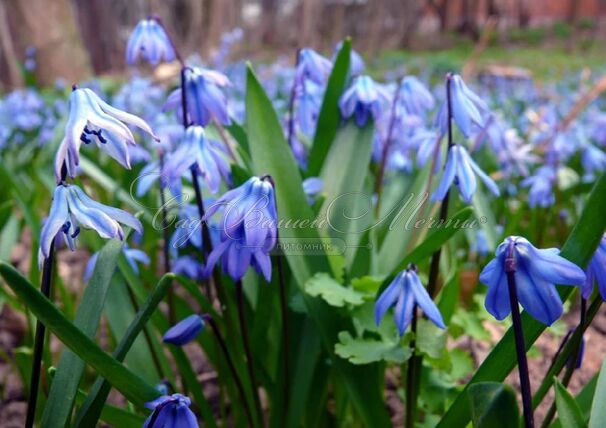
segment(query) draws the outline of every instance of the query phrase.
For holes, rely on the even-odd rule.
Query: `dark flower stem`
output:
[[[252,394],[258,418],[262,421],[263,419],[263,415],[258,392],[258,386],[255,374],[254,366],[247,325],[245,317],[244,299],[242,283],[239,279],[235,284],[236,288],[236,296],[241,334],[247,362],[247,366],[251,385]]]
[[[282,256],[278,253],[275,257],[278,271],[280,302],[282,321],[283,361],[284,378],[283,383],[283,393],[284,403],[286,403],[282,416],[283,418],[282,425],[284,425],[288,414],[289,402],[290,395],[289,392],[290,369],[289,364],[290,359],[289,354],[289,346],[290,342],[289,337],[288,311],[287,300],[287,291]],[[260,179],[269,181],[274,189],[274,195],[276,195],[275,188],[275,183],[271,175],[265,175]],[[276,228],[276,242],[279,242],[279,232]],[[277,214],[277,197],[275,202]]]
[[[409,360],[408,365],[406,396],[406,427],[413,428],[416,418],[417,398],[420,385],[420,372],[422,368],[422,363],[423,357],[420,355],[415,355],[414,340],[411,344],[413,354]],[[441,247],[433,253],[430,265],[427,290],[432,300],[436,295],[438,291],[438,283],[439,267],[441,255]],[[452,125],[452,112],[451,89],[452,74],[448,73],[446,77],[446,87],[447,105],[448,151],[454,145]],[[450,189],[446,194],[441,204],[439,217],[442,224],[446,221],[448,213],[450,194]],[[413,336],[417,333],[416,329],[417,325],[416,319],[417,317],[416,310],[414,310],[411,322],[411,329]]]
[[[375,183],[375,192],[377,195],[377,204],[376,202],[375,212],[377,216],[380,214],[380,209],[381,197],[383,189],[384,178],[387,160],[389,153],[389,149],[391,145],[392,137],[396,121],[396,112],[401,90],[402,81],[400,80],[397,86],[392,103],[390,120],[387,134],[383,145],[378,173]]]
[[[515,275],[516,269],[516,260],[513,253],[515,244],[510,244],[505,262],[505,271],[507,276],[508,288],[511,311],[518,365],[523,407],[523,415],[526,428],[534,428],[534,419],[532,401],[532,396],[530,384],[529,373],[521,318],[518,305],[517,291]]]
[[[30,428],[34,427],[38,392],[41,373],[42,358],[45,338],[45,325],[38,319],[36,325],[30,385],[25,427]],[[51,290],[53,263],[54,265],[54,238],[50,245],[49,256],[44,260],[40,291],[46,298],[50,297]]]
[[[416,418],[417,399],[419,383],[417,379],[418,375],[422,366],[422,359],[418,356],[414,354],[416,345],[417,319],[416,313],[417,311],[417,307],[416,303],[413,307],[413,316],[411,322],[411,330],[413,333],[413,337],[410,344],[413,354],[409,360],[407,367],[406,388],[406,402],[405,404],[406,410],[405,414],[406,422],[405,426],[409,428],[414,427]]]
[[[232,375],[241,398],[248,421],[250,428],[255,426],[249,402],[246,397],[245,391],[240,377],[237,371],[224,339],[214,319],[208,314],[204,314],[202,317],[211,327],[227,362]]]
[[[569,361],[566,370],[562,379],[562,385],[567,388],[577,365],[583,335],[581,334],[572,335],[571,339],[572,343],[572,353],[569,357]],[[583,331],[583,327],[586,321],[587,305],[587,300],[582,297],[581,298],[580,317],[579,324],[576,330]],[[541,428],[548,428],[556,412],[555,402],[553,402],[550,407],[541,425]]]

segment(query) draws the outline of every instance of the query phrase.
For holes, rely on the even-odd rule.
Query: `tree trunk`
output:
[[[0,0],[0,57],[3,61],[0,62],[0,69],[1,83],[13,88],[23,86],[24,83],[15,49],[9,28],[9,22],[8,20],[4,2]]]
[[[88,52],[84,49],[73,11],[69,0],[21,0],[5,2],[7,9],[19,29],[19,37],[23,38],[26,45],[36,47],[36,58],[37,66],[35,71],[37,80],[40,84],[48,85],[54,83],[56,79],[61,77],[72,83],[82,80],[91,76],[92,70]]]

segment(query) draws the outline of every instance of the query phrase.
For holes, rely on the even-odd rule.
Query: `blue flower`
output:
[[[121,223],[130,227],[142,234],[143,229],[139,220],[126,211],[101,204],[91,199],[77,185],[58,185],[55,190],[49,215],[41,231],[39,255],[39,263],[49,256],[51,244],[56,235],[61,231],[70,250],[75,250],[75,239],[80,231],[80,225],[86,228],[93,229],[103,238],[109,239],[113,238],[124,239],[124,233],[120,224]]]
[[[149,265],[150,261],[149,256],[144,252],[142,250],[130,248],[128,244],[124,244],[122,251],[124,255],[126,260],[132,269],[134,273],[139,274],[139,268],[136,262],[139,262],[145,265]],[[85,268],[83,278],[84,282],[88,282],[91,277],[98,258],[99,252],[95,252],[90,258]]]
[[[157,140],[148,124],[138,117],[115,108],[101,100],[92,90],[85,88],[78,88],[73,90],[70,96],[70,110],[68,120],[65,129],[65,136],[57,152],[55,160],[55,172],[57,183],[61,182],[63,167],[70,177],[74,178],[76,174],[76,169],[79,164],[79,150],[82,143],[89,143],[93,140],[111,156],[125,167],[130,168],[128,144],[135,145],[135,140],[132,133],[125,123],[137,126]]]
[[[459,75],[448,75],[446,79],[451,79],[450,85],[452,116],[457,126],[465,137],[469,137],[472,131],[472,126],[482,129],[486,123],[486,118],[490,113],[488,107],[482,99],[467,87]],[[442,135],[446,134],[448,127],[448,119],[447,108],[448,100],[445,100],[441,107],[437,117],[437,124]]]
[[[458,188],[462,197],[467,203],[471,203],[471,200],[477,188],[476,174],[482,180],[492,193],[499,197],[500,192],[495,182],[489,176],[485,174],[473,160],[463,146],[455,144],[448,150],[448,156],[441,181],[432,196],[433,201],[443,200],[454,181]]]
[[[186,344],[193,340],[202,330],[205,324],[202,318],[198,314],[193,314],[182,320],[168,330],[163,337],[163,342],[181,346]]]
[[[365,66],[364,61],[360,54],[351,48],[350,59],[350,72],[352,76],[357,76],[361,74],[364,70]],[[336,46],[334,51],[333,62],[340,50],[341,50],[343,42],[339,42]]]
[[[302,182],[304,192],[307,198],[309,204],[312,205],[319,194],[323,191],[324,185],[323,180],[318,177],[310,177],[306,179]]]
[[[439,310],[427,292],[414,269],[408,268],[400,273],[383,292],[375,303],[375,323],[379,325],[385,314],[390,307],[395,305],[394,320],[400,335],[402,335],[411,321],[416,304],[421,308],[429,319],[440,328],[446,328]]]
[[[230,125],[231,121],[228,111],[227,98],[221,88],[232,85],[229,80],[225,75],[218,72],[196,67],[195,68],[187,67],[185,70],[185,77],[186,97],[188,113],[188,118],[193,124],[205,126],[214,119],[223,125]],[[181,87],[172,92],[169,96],[163,108],[165,111],[177,108],[180,115],[182,114],[181,103]]]
[[[299,56],[296,71],[296,77],[298,81],[302,81],[302,79],[308,79],[320,85],[325,84],[332,69],[332,62],[312,49],[308,48],[304,48],[299,51]]]
[[[172,271],[177,274],[183,275],[194,280],[201,280],[205,278],[205,274],[204,267],[198,260],[191,256],[182,256],[174,259],[172,266]]]
[[[153,66],[158,65],[161,61],[170,62],[175,61],[176,55],[172,42],[162,26],[154,17],[142,20],[136,25],[129,39],[126,50],[126,60],[128,64],[133,65],[141,58]]]
[[[153,411],[151,415],[145,421],[143,428],[198,428],[199,426],[195,414],[190,410],[191,400],[187,397],[181,394],[176,393],[169,396],[163,395],[150,402],[145,403],[145,407]]]
[[[407,76],[402,79],[399,100],[408,115],[422,116],[432,109],[434,106],[434,97],[420,80],[413,76]]]
[[[591,144],[587,144],[582,152],[581,161],[583,167],[584,173],[583,177],[585,181],[593,181],[596,172],[602,172],[606,167],[606,154],[601,150],[595,146]]]
[[[504,319],[511,311],[507,278],[505,269],[507,256],[510,251],[516,263],[515,277],[519,302],[528,313],[537,320],[549,326],[562,315],[562,303],[556,288],[555,284],[582,286],[586,279],[583,270],[573,263],[560,256],[558,248],[536,249],[525,237],[511,236],[498,246],[496,253],[496,258],[486,265],[480,275],[480,281],[489,287],[485,302],[486,309],[498,320]]]
[[[555,203],[555,196],[553,190],[553,186],[557,178],[556,172],[553,167],[546,165],[538,168],[534,175],[526,178],[520,183],[523,186],[530,187],[528,194],[528,202],[530,207],[533,208],[537,206],[544,208],[551,206]]]
[[[594,283],[597,282],[598,288],[603,300],[606,300],[606,233],[602,238],[599,245],[588,266],[586,272],[586,281],[582,288],[582,294],[583,298],[588,299],[593,291]]]
[[[207,276],[221,257],[223,270],[231,276],[234,281],[240,280],[246,272],[249,266],[253,266],[257,271],[263,274],[268,282],[271,278],[271,261],[268,253],[274,248],[277,238],[277,214],[273,187],[269,180],[252,177],[239,187],[229,191],[208,208],[205,219],[211,218],[220,208],[223,208],[220,242],[211,252],[207,261],[206,272]]]
[[[212,193],[216,193],[219,189],[222,177],[228,184],[230,181],[230,168],[226,158],[227,154],[223,145],[214,140],[208,139],[205,136],[204,129],[200,126],[191,126],[186,129],[183,141],[177,150],[169,156],[165,166],[165,170],[168,175],[177,177],[182,176],[192,167],[196,168],[200,176],[206,183],[209,189]]]
[[[355,121],[359,127],[365,126],[371,116],[375,121],[379,121],[381,114],[389,103],[390,96],[385,89],[375,82],[368,76],[358,76],[355,80],[351,87],[344,92],[339,101],[339,106],[342,118],[347,119],[355,114]]]

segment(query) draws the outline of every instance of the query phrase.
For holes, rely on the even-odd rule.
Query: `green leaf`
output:
[[[588,198],[584,209],[578,221],[561,251],[560,255],[565,258],[583,268],[587,265],[593,255],[606,228],[606,218],[603,214],[606,210],[606,174],[603,174],[594,186]],[[484,361],[465,388],[459,395],[438,424],[438,428],[446,428],[454,426],[465,426],[471,417],[468,399],[467,388],[475,383],[490,381],[503,381],[515,366],[516,358],[513,330],[510,328]],[[544,330],[546,326],[533,319],[527,313],[523,311],[522,320],[526,349],[530,348]],[[563,300],[567,299],[573,291],[574,287],[559,287],[559,293]]]
[[[310,153],[308,163],[308,176],[317,176],[322,168],[325,159],[329,151],[336,134],[340,121],[340,113],[338,105],[339,99],[345,88],[347,80],[350,64],[351,44],[351,39],[346,38],[343,43],[334,63],[333,69],[329,78],[318,120],[313,144]]]
[[[555,396],[555,402],[560,422],[567,428],[582,428],[587,426],[584,420],[579,406],[572,395],[568,391],[564,385],[554,376]]]
[[[8,220],[2,229],[0,233],[0,260],[7,260],[10,258],[12,250],[19,239],[19,235],[21,230],[20,226],[20,222],[16,215],[12,215]]]
[[[435,326],[431,321],[424,319],[420,319],[418,323],[416,339],[416,349],[421,353],[433,359],[438,359],[442,357],[445,349],[447,336],[446,331]]]
[[[246,123],[254,174],[261,175],[267,173],[271,174],[276,184],[277,211],[282,221],[313,221],[313,213],[306,200],[299,171],[290,149],[284,137],[281,125],[270,101],[253,72],[249,67],[247,77],[246,109],[247,119]],[[382,397],[382,385],[378,365],[354,366],[342,359],[334,357],[334,346],[339,331],[347,327],[348,321],[338,318],[334,310],[320,300],[308,296],[304,291],[304,285],[314,272],[330,272],[330,266],[327,258],[321,254],[308,255],[307,254],[286,254],[290,269],[301,292],[308,314],[313,320],[322,338],[324,348],[329,355],[337,373],[346,386],[352,405],[365,425],[382,427],[391,425]],[[320,239],[315,228],[280,228],[280,242],[294,238],[297,242],[308,242],[319,243]]]
[[[329,305],[337,307],[342,307],[346,305],[358,306],[364,303],[363,295],[350,288],[345,287],[335,280],[328,273],[316,273],[313,277],[308,280],[305,285],[305,289],[308,294],[315,297],[321,296]]]
[[[509,386],[494,382],[483,382],[472,385],[468,390],[473,426],[475,428],[517,428],[519,425],[519,411],[514,391]]]
[[[24,301],[33,314],[62,342],[108,381],[130,401],[139,407],[161,395],[154,387],[148,384],[102,350],[97,344],[65,318],[63,314],[24,277],[13,267],[5,262],[0,262],[0,274],[18,297]]]
[[[494,251],[499,243],[499,237],[497,231],[497,223],[490,205],[491,203],[483,189],[479,186],[473,197],[472,203],[475,214],[481,228],[484,232],[488,246],[489,246],[490,252]]]
[[[118,240],[110,240],[101,249],[90,280],[86,287],[75,317],[74,326],[80,330],[89,338],[93,339],[96,334],[112,277],[116,268],[117,261],[123,246],[123,242]],[[80,381],[85,368],[85,363],[74,353],[67,348],[60,358],[50,390],[47,403],[42,418],[42,426],[65,426],[70,417]]]
[[[171,288],[172,276],[164,276],[139,310],[113,353],[113,357],[118,361],[122,362],[131,348],[136,338],[143,329],[149,320],[152,314]],[[104,404],[109,394],[111,386],[105,379],[97,379],[85,401],[79,409],[76,419],[75,427],[91,427],[96,426],[97,421],[101,415]]]
[[[604,358],[601,366],[600,373],[598,377],[597,383],[591,408],[591,413],[589,421],[589,428],[598,428],[602,427],[606,418],[606,407],[604,404],[606,401],[606,358]]]
[[[335,351],[337,355],[348,360],[353,364],[366,364],[383,361],[400,364],[409,359],[412,354],[411,348],[404,347],[398,342],[392,342],[384,340],[380,340],[360,338],[353,338],[349,332],[341,332],[339,335],[339,341],[335,346]]]
[[[323,194],[326,198],[321,210],[319,217],[327,220],[328,235],[345,243],[345,255],[349,265],[356,254],[363,231],[372,226],[371,194],[364,192],[364,184],[369,171],[374,133],[374,127],[371,123],[360,129],[351,119],[338,133],[325,159],[320,175],[324,184]]]

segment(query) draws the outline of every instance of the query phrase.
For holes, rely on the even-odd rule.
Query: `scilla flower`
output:
[[[124,255],[127,262],[132,269],[134,273],[139,274],[139,268],[137,262],[141,263],[145,265],[149,265],[150,261],[149,256],[144,252],[142,250],[131,248],[126,244],[124,244],[122,251]],[[92,275],[98,258],[99,252],[95,252],[90,258],[85,268],[84,274],[83,278],[84,282],[88,282]]]
[[[193,340],[203,329],[205,324],[201,316],[193,314],[179,322],[168,330],[163,337],[163,342],[181,346],[186,344]]]
[[[380,120],[380,115],[389,103],[390,96],[383,87],[375,82],[368,76],[358,76],[355,80],[352,86],[346,90],[339,100],[339,106],[342,118],[347,119],[354,115],[356,123],[359,127],[365,126],[371,116],[376,121]]]
[[[390,307],[395,305],[394,316],[394,320],[400,335],[402,335],[412,320],[413,312],[417,305],[421,308],[429,319],[440,328],[445,328],[442,317],[437,307],[430,297],[425,288],[422,284],[414,268],[411,267],[401,272],[382,293],[376,302],[375,307],[375,323],[379,325],[385,314]]]
[[[115,108],[100,99],[92,90],[85,88],[75,88],[70,95],[70,111],[65,130],[65,136],[57,152],[55,160],[55,172],[57,183],[61,182],[63,175],[63,168],[70,177],[74,178],[76,174],[76,169],[79,164],[79,151],[82,143],[90,143],[92,138],[112,157],[122,164],[125,168],[130,168],[128,144],[135,145],[134,136],[126,124],[134,125],[146,132],[157,140],[150,127],[145,121],[138,117]]]
[[[296,73],[297,80],[308,79],[320,85],[325,84],[332,69],[332,62],[312,49],[306,48],[300,49]]]
[[[175,51],[172,43],[169,37],[166,33],[162,25],[158,22],[156,18],[152,17],[140,21],[133,31],[129,39],[126,50],[126,60],[128,64],[134,65],[139,58],[154,66],[158,65],[161,61],[170,62],[174,61],[176,57]]]
[[[185,70],[185,81],[188,118],[195,125],[206,126],[213,119],[223,125],[228,125],[232,123],[228,112],[227,98],[222,89],[224,87],[231,85],[229,79],[221,73],[214,71],[196,67],[195,68],[187,67]],[[181,89],[179,88],[172,92],[169,96],[164,106],[164,110],[171,110],[177,108],[181,115]]]
[[[534,175],[526,178],[520,183],[522,186],[529,187],[528,198],[529,205],[532,209],[537,206],[544,208],[551,206],[555,203],[555,197],[553,187],[557,179],[557,174],[555,169],[548,165],[538,168]]]
[[[456,184],[463,198],[467,203],[471,203],[472,198],[477,188],[477,180],[475,174],[482,180],[492,193],[499,197],[500,192],[495,182],[486,174],[481,169],[473,160],[463,146],[455,144],[448,150],[448,156],[441,181],[437,188],[432,196],[432,201],[438,201],[444,199],[453,182]]]
[[[506,270],[506,263],[508,256],[513,258],[515,262],[515,276],[517,296],[521,305],[532,317],[549,326],[562,315],[562,302],[554,284],[583,286],[586,278],[583,270],[573,263],[560,256],[558,248],[536,249],[525,237],[511,236],[498,246],[495,257],[483,270],[480,275],[480,281],[489,287],[485,302],[486,309],[498,320],[504,319],[511,311]]]
[[[322,179],[318,177],[310,177],[305,179],[302,184],[304,192],[307,198],[308,203],[312,206],[318,195],[322,192],[324,188],[324,184]]]
[[[200,176],[206,183],[209,189],[212,193],[216,193],[219,189],[222,177],[226,182],[230,182],[230,168],[226,158],[227,154],[223,145],[215,141],[205,137],[204,129],[200,126],[191,126],[186,129],[183,141],[179,147],[169,158],[166,163],[165,167],[166,175],[179,177],[192,167],[196,168]]]
[[[271,262],[268,254],[275,246],[277,238],[277,214],[273,187],[269,180],[256,177],[252,177],[239,187],[227,192],[210,207],[206,214],[206,220],[214,215],[219,209],[223,207],[223,216],[218,228],[221,230],[220,242],[213,250],[209,256],[206,268],[206,275],[211,271],[221,257],[223,270],[227,273],[236,281],[243,277],[249,266],[252,266],[269,281],[271,277]]]
[[[449,74],[446,79],[451,79],[450,83],[450,89],[452,113],[453,118],[457,126],[463,134],[467,137],[471,135],[473,126],[481,129],[485,126],[487,117],[490,112],[484,101],[467,87],[459,75],[453,75]],[[448,127],[447,100],[445,100],[436,119],[439,128],[442,135],[446,134]]]
[[[144,423],[143,428],[198,428],[199,426],[195,414],[190,410],[191,400],[187,397],[181,394],[176,393],[171,395],[163,395],[150,402],[145,403],[145,407],[153,411]]]
[[[126,211],[101,204],[91,199],[77,185],[58,185],[54,192],[50,213],[41,231],[39,255],[39,263],[49,256],[52,242],[56,235],[61,232],[70,250],[75,250],[75,239],[80,232],[80,225],[87,228],[96,230],[101,237],[106,239],[117,238],[123,241],[124,233],[120,224],[121,223],[130,227],[142,234],[143,229],[139,220]]]
[[[606,233],[602,238],[599,245],[588,266],[586,272],[586,281],[582,288],[582,292],[583,298],[588,299],[593,291],[594,286],[594,282],[597,282],[598,288],[603,300],[606,300]]]
[[[420,80],[413,76],[407,76],[402,79],[400,91],[400,102],[408,115],[422,116],[434,107],[434,97]]]

